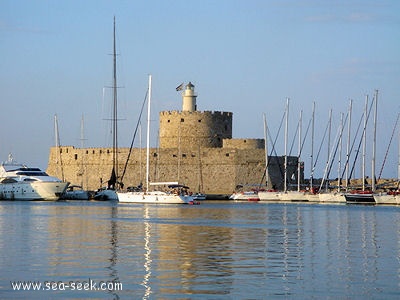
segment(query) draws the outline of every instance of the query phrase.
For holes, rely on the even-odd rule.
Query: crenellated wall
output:
[[[159,136],[160,148],[200,148],[198,147],[213,148],[222,147],[223,139],[228,139],[232,138],[232,113],[228,112],[196,111],[164,111],[159,114],[160,123],[159,130]]]

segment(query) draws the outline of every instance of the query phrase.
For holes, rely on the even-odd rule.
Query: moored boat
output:
[[[189,187],[182,185],[177,182],[155,182],[151,183],[149,179],[150,155],[150,122],[152,79],[151,75],[149,75],[148,93],[147,97],[148,105],[147,130],[146,162],[146,187],[144,191],[142,187],[137,189],[125,191],[117,191],[116,194],[120,203],[142,203],[165,204],[199,204],[188,191]],[[150,191],[149,185],[156,186],[167,186],[169,190],[156,190]],[[191,88],[191,86],[187,84],[187,88]]]
[[[84,189],[80,186],[76,185],[69,185],[66,191],[62,194],[61,199],[66,200],[89,200],[90,198],[90,192],[86,190],[82,190]]]
[[[27,167],[26,165],[15,162],[11,154],[9,154],[8,160],[0,165],[0,200],[58,200],[70,184],[50,175],[38,168]]]
[[[117,192],[118,198],[119,203],[138,203],[161,204],[197,204],[196,200],[193,197],[188,191],[189,187],[175,183],[156,183],[152,185],[167,185],[168,189],[164,190],[146,191],[137,191]]]
[[[231,200],[242,201],[240,200],[247,201],[259,201],[260,199],[258,195],[258,191],[254,190],[250,190],[252,191],[246,191],[236,192],[232,194],[229,198]]]
[[[374,198],[377,204],[400,204],[400,192],[398,191],[394,191],[396,192],[378,193],[374,194]]]
[[[258,196],[260,201],[276,201],[280,200],[279,197],[281,192],[274,190],[264,190],[258,192]]]
[[[346,200],[346,203],[353,204],[374,204],[376,203],[374,197],[374,195],[372,191],[364,190],[366,191],[353,191],[349,193],[345,193],[344,195]]]

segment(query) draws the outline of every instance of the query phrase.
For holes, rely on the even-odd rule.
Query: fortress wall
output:
[[[159,149],[151,148],[150,153],[150,181],[176,181],[190,186],[192,191],[199,191],[212,194],[229,194],[240,184],[255,185],[266,180],[261,178],[265,167],[264,149],[241,149],[207,148],[181,150],[177,149]],[[49,161],[47,172],[51,175],[61,178],[64,173],[64,179],[72,184],[82,185],[85,189],[94,190],[106,185],[112,171],[112,148],[79,148],[62,146],[58,149],[54,146],[50,150]],[[123,181],[125,187],[138,185],[141,183],[145,184],[146,162],[146,149],[133,148]],[[277,159],[271,159],[269,170],[271,181],[278,188],[282,186],[282,178],[279,171],[278,163],[282,165],[283,161],[282,156]],[[120,148],[118,154],[120,162],[118,172],[119,176],[122,176],[123,169],[129,150],[128,148]],[[288,166],[294,172],[296,168],[297,157],[289,157],[289,161],[294,162]],[[62,153],[58,154],[59,149]]]
[[[216,112],[206,111],[202,112],[198,111],[164,111],[159,114],[160,123],[159,128],[160,135],[159,139],[160,143],[160,148],[178,148],[178,146],[182,148],[200,148],[198,147],[211,148],[222,147],[222,143],[223,139],[228,139],[232,138],[232,113],[228,112]]]

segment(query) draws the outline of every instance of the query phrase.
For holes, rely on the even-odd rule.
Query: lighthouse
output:
[[[194,89],[195,86],[190,82],[185,86],[185,89],[182,94],[182,111],[187,111],[192,112],[197,110],[196,99],[197,95],[195,94]]]

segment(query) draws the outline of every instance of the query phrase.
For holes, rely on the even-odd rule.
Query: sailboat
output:
[[[373,101],[374,101],[374,128],[373,137],[372,160],[372,168],[371,166],[372,180],[371,189],[367,190],[364,185],[365,179],[364,175],[365,173],[365,160],[363,160],[363,164],[362,168],[363,176],[362,180],[363,184],[363,190],[353,190],[345,194],[346,203],[353,204],[376,204],[374,196],[375,190],[375,168],[376,146],[376,137],[377,115],[377,109],[378,91],[376,91]],[[363,138],[366,139],[366,132],[365,134],[366,126],[366,120],[364,126]]]
[[[399,139],[399,143],[398,148],[399,146],[398,153],[398,170],[397,185],[397,189],[386,192],[383,192],[374,194],[374,198],[377,204],[400,204],[400,192],[399,188],[400,180],[400,129],[399,131],[398,137]],[[400,112],[397,117],[396,123],[394,129],[395,129],[400,116]]]
[[[94,196],[94,200],[119,200],[115,191],[118,177],[118,154],[117,131],[117,121],[118,123],[117,114],[117,104],[118,106],[117,97],[117,89],[116,66],[116,49],[115,26],[115,18],[114,16],[113,39],[113,93],[113,108],[112,123],[113,145],[113,166],[110,177],[107,187],[102,188],[97,191]]]
[[[146,161],[146,186],[145,190],[132,190],[124,192],[121,191],[117,191],[118,200],[122,203],[141,203],[164,204],[199,204],[189,192],[189,187],[182,185],[177,182],[157,182],[149,183],[149,170],[150,148],[149,144],[150,142],[150,118],[151,98],[152,78],[149,74],[148,93],[148,100],[147,123],[147,130]],[[160,190],[150,191],[149,187],[150,185],[155,186],[164,186],[164,190]]]

